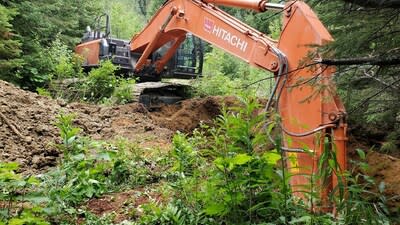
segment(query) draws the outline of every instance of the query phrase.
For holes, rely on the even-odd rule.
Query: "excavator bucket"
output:
[[[295,195],[308,199],[308,194],[317,193],[322,201],[313,206],[315,210],[330,211],[333,206],[328,201],[328,195],[332,193],[338,188],[345,186],[341,175],[346,169],[346,131],[347,127],[345,119],[346,114],[343,105],[336,94],[335,86],[332,81],[335,69],[318,63],[320,56],[316,48],[332,41],[332,37],[311,9],[303,1],[288,2],[285,9],[282,33],[277,47],[286,55],[288,62],[287,74],[283,74],[285,81],[280,84],[284,87],[279,100],[279,110],[282,120],[282,127],[285,147],[287,152],[289,172],[294,176],[289,180]]]

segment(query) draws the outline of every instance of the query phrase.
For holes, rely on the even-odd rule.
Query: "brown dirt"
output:
[[[171,130],[185,132],[183,133],[188,133],[199,127],[200,123],[210,124],[215,117],[221,113],[222,103],[228,106],[235,104],[235,97],[208,97],[206,98],[186,100],[174,105],[166,105],[161,108],[157,111],[151,113],[153,121],[159,125],[167,128]]]
[[[145,148],[154,147],[169,149],[172,135],[177,131],[189,132],[199,126],[200,121],[211,122],[213,118],[219,114],[222,98],[215,97],[187,100],[175,105],[164,106],[150,113],[142,104],[135,103],[118,106],[100,106],[81,103],[67,104],[61,100],[55,100],[22,90],[4,81],[0,81],[0,161],[17,161],[21,166],[21,171],[28,173],[39,173],[55,165],[61,153],[57,150],[56,145],[61,143],[58,129],[55,125],[56,117],[61,113],[75,114],[74,124],[81,129],[81,134],[100,140],[113,140],[123,138],[136,143]],[[227,103],[234,100],[227,98]]]
[[[383,181],[385,185],[384,193],[388,201],[387,201],[390,211],[395,212],[399,209],[400,205],[400,159],[385,154],[381,154],[373,151],[369,151],[366,158],[366,161],[369,166],[368,171],[367,169],[366,174],[374,178],[375,182],[379,185]]]
[[[0,119],[0,157],[1,161],[15,161],[20,163],[24,168],[28,167],[34,170],[49,166],[54,166],[59,153],[53,144],[59,142],[58,135],[58,129],[52,124],[57,114],[63,107],[55,101],[39,95],[21,90],[5,82],[0,81],[0,112],[4,117]]]
[[[154,203],[160,203],[164,200],[160,193],[156,193],[148,190],[144,188],[138,188],[138,189],[117,193],[108,194],[100,198],[94,199],[89,200],[84,206],[92,213],[98,216],[101,216],[113,213],[116,215],[112,222],[119,223],[125,220],[134,219],[139,217],[142,209],[139,207],[147,203],[153,202]]]

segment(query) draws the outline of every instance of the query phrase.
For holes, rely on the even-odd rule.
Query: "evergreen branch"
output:
[[[365,106],[367,102],[383,93],[385,91],[391,86],[395,85],[396,83],[400,82],[400,79],[398,79],[381,89],[377,92],[373,94],[366,98],[350,111],[348,114],[351,114],[358,110],[362,109],[363,107],[361,106]]]
[[[384,85],[384,86],[389,87],[394,90],[397,91],[399,91],[400,89],[397,85],[392,85],[380,79],[375,76],[370,74],[365,71],[363,72],[366,77],[373,79],[378,82]]]

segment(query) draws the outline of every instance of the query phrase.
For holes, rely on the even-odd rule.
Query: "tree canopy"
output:
[[[57,37],[64,43],[72,48],[77,42],[84,28],[99,11],[99,6],[96,2],[80,0],[76,1],[52,0],[35,1],[13,0],[0,1],[1,5],[6,8],[15,12],[14,14],[10,14],[9,20],[16,38],[15,39],[20,45],[21,53],[18,58],[23,64],[18,70],[14,70],[12,74],[5,79],[18,84],[25,88],[33,89],[37,86],[43,85],[50,79],[52,59],[56,57],[46,50]],[[19,16],[13,16],[16,12]],[[1,71],[2,75],[5,72]]]
[[[370,135],[389,142],[397,142],[400,136],[400,80],[399,76],[400,70],[400,28],[399,18],[400,12],[399,1],[372,0],[368,1],[343,0],[311,0],[310,2],[335,38],[334,42],[328,47],[328,51],[336,53],[334,57],[328,56],[323,63],[337,66],[338,70],[336,76],[340,93],[346,104],[346,108],[353,123],[364,127],[363,131],[370,131]]]

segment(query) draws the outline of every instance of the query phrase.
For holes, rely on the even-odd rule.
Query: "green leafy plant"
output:
[[[173,137],[173,147],[171,154],[171,156],[176,160],[172,169],[179,172],[182,175],[192,175],[196,165],[199,165],[196,163],[197,157],[197,153],[187,139],[186,135],[183,134],[179,132]]]
[[[184,205],[181,201],[178,200],[176,201],[164,206],[159,206],[153,203],[149,203],[142,206],[144,214],[135,225],[155,225],[159,224],[172,225],[179,225],[183,224],[192,225],[215,225],[220,224],[213,219],[207,216],[203,213],[194,212]]]
[[[8,225],[50,225],[50,223],[46,221],[42,218],[37,216],[36,214],[41,213],[42,213],[42,209],[40,208],[35,208],[37,209],[26,210],[26,209],[21,212],[19,216],[14,217],[9,220]]]
[[[146,165],[146,161],[142,156],[137,147],[120,141],[116,145],[79,136],[80,129],[73,126],[73,116],[61,114],[58,117],[56,124],[60,130],[60,135],[64,143],[59,146],[64,152],[64,157],[59,166],[42,176],[41,189],[46,190],[45,194],[50,200],[48,206],[50,214],[54,216],[62,212],[68,215],[77,215],[77,206],[85,200],[95,197],[100,197],[102,194],[128,187],[143,184],[152,180],[154,176]]]
[[[135,83],[135,79],[128,79],[120,78],[117,83],[118,83],[111,97],[113,103],[120,104],[125,104],[133,101],[133,88]]]
[[[115,87],[116,87],[117,81],[115,74],[117,67],[110,61],[105,61],[101,63],[99,68],[94,69],[89,72],[87,79],[84,83],[81,88],[84,93],[83,95],[87,100],[96,101],[100,100],[104,98],[110,97],[114,91]]]
[[[76,140],[80,130],[79,128],[73,126],[73,121],[74,117],[72,114],[68,115],[63,113],[58,115],[56,125],[59,128],[61,137],[63,142],[63,145],[59,146],[64,150],[65,155],[67,156],[71,154],[71,152],[75,153],[74,150],[79,150],[76,145],[77,144]]]
[[[117,101],[129,101],[128,86],[129,81],[125,81],[121,78],[119,82],[115,75],[117,68],[111,61],[103,61],[98,68],[92,69],[86,77],[81,68],[82,62],[82,57],[71,53],[59,58],[55,65],[53,78],[49,86],[49,90],[53,97],[60,98],[70,101],[80,101],[101,102],[115,94]],[[120,82],[120,87],[116,92],[115,89],[118,85]]]
[[[281,184],[280,177],[278,176],[276,164],[280,157],[276,150],[268,149],[264,148],[270,145],[263,126],[265,115],[261,113],[256,113],[260,106],[254,99],[248,98],[242,98],[240,107],[229,109],[235,113],[232,113],[225,110],[217,120],[217,124],[218,129],[211,131],[213,145],[212,148],[215,153],[213,162],[214,166],[208,187],[210,188],[205,194],[205,212],[210,215],[219,215],[234,221],[257,221],[268,215],[265,213],[272,204],[272,199],[281,195],[275,195],[273,190]]]
[[[266,131],[263,127],[265,115],[258,112],[260,105],[253,98],[241,98],[241,106],[224,111],[216,121],[215,127],[209,127],[206,131],[207,135],[201,132],[195,132],[193,137],[189,138],[181,134],[176,134],[173,140],[174,147],[171,155],[176,160],[173,168],[181,173],[174,187],[179,190],[176,197],[182,200],[185,205],[195,211],[204,213],[207,217],[214,218],[220,223],[237,224],[245,223],[256,224],[262,221],[267,221],[279,213],[277,208],[281,208],[284,202],[282,193],[276,190],[282,185],[281,169],[277,166],[277,162],[281,157],[276,150],[267,148],[272,145],[266,135]]]
[[[339,215],[338,218],[340,223],[345,224],[358,224],[361,220],[365,224],[389,224],[389,220],[387,215],[389,215],[386,205],[386,199],[383,194],[384,187],[384,183],[377,185],[376,184],[372,177],[370,177],[362,172],[368,170],[369,166],[365,163],[366,155],[364,151],[358,148],[356,151],[361,161],[350,160],[354,169],[348,174],[344,174],[347,182],[346,191],[346,195],[344,198],[340,198],[336,195],[332,195],[332,198],[336,203]],[[375,189],[379,191],[371,191]]]
[[[46,90],[48,89],[37,87],[39,88],[36,88],[37,93],[42,96],[52,97],[50,96],[52,96],[50,92],[51,91]]]
[[[39,181],[35,178],[31,176],[25,177],[15,171],[19,170],[19,165],[16,163],[10,163],[0,162],[0,199],[0,203],[3,207],[0,208],[0,219],[3,221],[8,221],[8,224],[13,225],[22,225],[26,224],[39,225],[48,225],[49,223],[45,221],[42,217],[43,212],[41,207],[35,207],[33,203],[30,207],[17,206],[18,202],[26,201],[29,200],[30,196],[34,196],[30,189],[34,186],[38,185]]]

